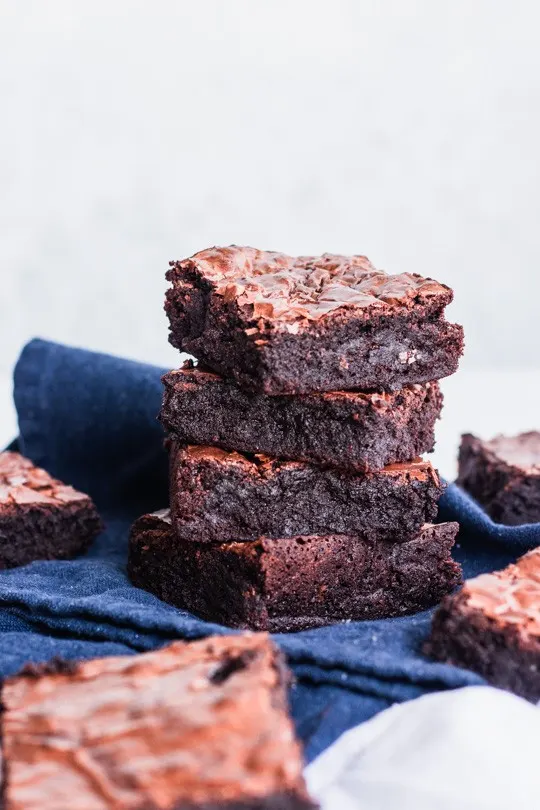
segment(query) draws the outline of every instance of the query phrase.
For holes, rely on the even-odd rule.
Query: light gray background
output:
[[[0,0],[0,407],[2,440],[16,429],[8,395],[11,369],[22,344],[34,334],[173,366],[179,357],[168,345],[162,306],[166,262],[213,244],[243,243],[295,253],[363,252],[388,272],[417,271],[451,284],[457,295],[449,315],[466,326],[467,351],[460,374],[447,383],[447,405],[440,433],[440,465],[449,472],[459,431],[469,428],[486,432],[538,426],[538,324],[540,84],[539,13],[537,3],[502,0],[211,0],[91,0]],[[523,402],[513,406],[507,387],[518,386]]]

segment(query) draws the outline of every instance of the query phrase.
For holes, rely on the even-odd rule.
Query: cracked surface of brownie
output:
[[[410,272],[392,276],[374,268],[366,257],[325,254],[319,257],[295,257],[248,247],[230,247],[206,249],[183,261],[172,262],[166,278],[170,281],[165,307],[170,323],[171,344],[197,357],[218,373],[234,378],[241,387],[274,395],[339,390],[398,390],[409,384],[425,383],[454,373],[463,347],[463,328],[444,320],[444,310],[454,294],[446,285]]]
[[[427,654],[440,660],[475,671],[493,685],[513,692],[535,702],[540,700],[540,547],[519,558],[517,562],[500,571],[481,575],[465,582],[461,591],[445,599],[434,615],[431,636],[425,648]]]
[[[91,498],[53,478],[46,472],[18,453],[7,451],[0,453],[0,569],[10,568],[27,564],[35,560],[70,559],[86,551],[92,541],[102,529],[102,522]]]
[[[96,659],[64,667],[35,668],[3,682],[2,738],[4,762],[4,807],[8,810],[72,810],[73,806],[97,810],[128,808],[135,810],[229,810],[255,808],[259,810],[306,810],[313,807],[304,785],[302,756],[288,712],[287,699],[288,674],[281,654],[265,633],[214,637],[189,643],[179,641],[154,652],[131,656]]]

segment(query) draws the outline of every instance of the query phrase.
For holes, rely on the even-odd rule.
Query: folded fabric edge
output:
[[[20,451],[23,455],[27,453],[26,446],[30,442],[33,448],[32,461],[36,464],[47,468],[48,461],[46,440],[38,426],[39,416],[43,406],[41,391],[42,382],[46,376],[49,354],[47,342],[36,337],[24,346],[14,368],[14,399],[19,427],[18,443]]]

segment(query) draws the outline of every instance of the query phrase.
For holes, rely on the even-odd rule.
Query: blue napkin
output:
[[[127,535],[131,521],[141,513],[163,507],[167,501],[167,468],[162,429],[155,418],[160,406],[162,369],[36,339],[26,346],[16,367],[14,393],[20,427],[19,450],[57,477],[93,495],[108,528],[83,558],[68,562],[42,562],[0,573],[0,675],[12,674],[28,661],[39,662],[53,657],[80,658],[135,653],[157,647],[175,638],[195,639],[211,633],[231,632],[171,607],[129,584],[126,574]],[[309,760],[331,743],[340,733],[392,704],[432,691],[482,683],[477,674],[427,660],[419,649],[429,630],[430,610],[411,617],[365,622],[351,622],[301,633],[275,635],[297,677],[291,696],[293,714]],[[540,525],[507,528],[494,524],[467,495],[451,484],[441,503],[440,520],[459,520],[462,528],[456,553],[467,576],[502,567],[528,549],[540,544]]]

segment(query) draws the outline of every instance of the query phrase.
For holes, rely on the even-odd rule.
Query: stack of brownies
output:
[[[133,582],[172,604],[229,626],[288,631],[350,619],[382,618],[414,612],[437,603],[461,581],[460,567],[450,558],[458,524],[433,524],[443,487],[432,465],[418,456],[433,449],[435,423],[443,404],[437,380],[456,371],[463,344],[462,328],[444,320],[444,307],[453,299],[450,288],[415,274],[386,275],[361,256],[293,257],[235,246],[202,251],[189,259],[171,264],[166,305],[173,345],[199,359],[165,375],[161,420],[167,431],[170,456],[170,510],[141,517],[132,528],[128,569]]]

